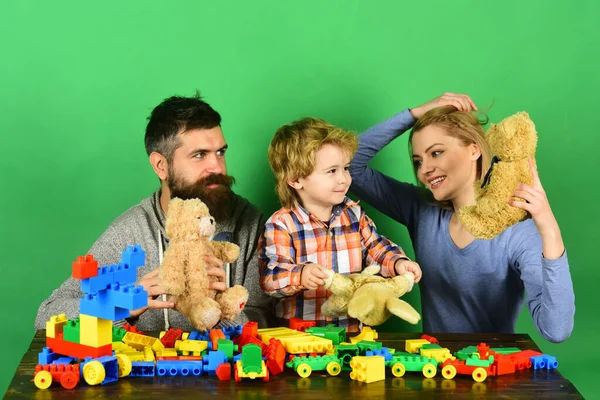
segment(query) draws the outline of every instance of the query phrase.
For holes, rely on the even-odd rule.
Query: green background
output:
[[[69,275],[71,262],[84,253],[114,218],[158,187],[143,148],[143,133],[150,110],[164,98],[174,94],[191,95],[197,87],[223,116],[223,127],[229,146],[228,169],[238,180],[236,191],[250,199],[269,215],[277,206],[265,150],[278,125],[305,115],[318,116],[357,132],[407,107],[416,106],[446,91],[467,92],[481,107],[495,102],[489,114],[494,123],[516,111],[527,110],[538,127],[539,142],[537,158],[541,177],[568,248],[577,302],[576,323],[572,337],[563,344],[549,344],[537,333],[527,312],[522,314],[516,331],[530,333],[545,352],[558,356],[561,371],[587,397],[592,397],[592,381],[597,378],[595,361],[599,354],[591,338],[598,329],[598,314],[593,309],[599,275],[596,259],[598,174],[599,137],[594,122],[598,114],[599,5],[593,1],[556,2],[523,0],[491,2],[466,1],[386,2],[368,1],[234,2],[86,2],[4,1],[0,3],[0,115],[1,177],[0,216],[3,278],[0,282],[2,313],[5,326],[0,388],[3,393],[33,334],[33,321],[40,302]],[[385,149],[375,160],[375,166],[400,179],[413,180],[404,136]],[[410,250],[406,229],[373,211],[369,212],[381,231]],[[418,307],[418,294],[407,297]],[[401,329],[421,329],[402,325]]]

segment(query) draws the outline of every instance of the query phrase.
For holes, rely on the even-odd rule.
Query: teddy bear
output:
[[[209,288],[209,283],[218,279],[207,275],[207,269],[212,266],[205,261],[205,256],[214,256],[226,263],[234,262],[238,257],[241,249],[233,243],[211,241],[210,237],[215,233],[216,223],[210,214],[207,206],[199,199],[184,200],[174,197],[169,203],[165,223],[166,235],[169,239],[169,244],[159,269],[159,282],[165,291],[174,297],[175,309],[187,317],[198,330],[211,329],[221,319],[231,320],[240,313],[248,299],[248,291],[242,286],[236,285],[221,293]]]
[[[408,303],[398,298],[411,290],[414,284],[414,275],[411,271],[392,278],[386,278],[376,275],[380,269],[379,265],[371,265],[361,272],[348,275],[339,274],[329,270],[323,270],[328,276],[325,280],[324,287],[333,293],[322,306],[323,314],[330,317],[338,317],[347,315],[357,319],[366,325],[375,326],[382,324],[393,314],[412,324],[416,324],[420,319],[418,312]]]
[[[535,126],[526,112],[520,112],[506,118],[497,124],[492,124],[486,133],[485,138],[494,156],[491,167],[482,179],[475,182],[475,193],[476,205],[461,207],[457,213],[459,219],[465,228],[478,239],[492,239],[507,228],[530,217],[526,211],[508,204],[510,200],[525,201],[513,195],[517,187],[521,183],[532,184],[532,177],[528,160],[530,158],[535,162],[534,158],[537,142],[537,134]]]

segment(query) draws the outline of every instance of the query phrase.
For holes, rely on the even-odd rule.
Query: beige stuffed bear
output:
[[[420,316],[412,306],[398,298],[411,290],[414,283],[414,274],[408,271],[402,275],[391,278],[386,278],[376,275],[381,268],[377,265],[365,268],[362,272],[348,275],[337,274],[330,270],[323,270],[328,275],[324,287],[333,293],[323,305],[322,310],[323,314],[330,317],[338,317],[347,315],[357,319],[366,325],[375,326],[382,324],[393,314],[412,324],[416,324],[420,320]]]
[[[526,112],[520,112],[503,120],[498,124],[492,124],[485,135],[486,140],[490,146],[492,153],[495,157],[489,170],[484,179],[476,181],[475,185],[476,195],[476,205],[463,207],[458,210],[458,217],[467,230],[478,239],[492,239],[507,228],[527,218],[528,214],[525,210],[508,205],[509,199],[525,201],[513,195],[519,183],[533,184],[528,160],[529,156],[534,160],[537,141],[537,135],[535,126]]]
[[[209,283],[218,279],[207,275],[207,269],[212,266],[205,261],[205,257],[212,255],[226,263],[234,262],[239,256],[239,247],[233,243],[212,241],[208,239],[215,233],[215,221],[210,215],[207,206],[199,199],[182,200],[174,197],[169,203],[166,219],[166,234],[170,241],[159,270],[159,282],[166,292],[175,296],[176,310],[185,315],[198,330],[211,329],[221,319],[231,320],[240,313],[248,298],[248,292],[244,287],[237,285],[217,294],[215,290],[209,289]]]

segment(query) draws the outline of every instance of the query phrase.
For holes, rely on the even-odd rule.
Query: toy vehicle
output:
[[[38,364],[36,366],[33,381],[36,386],[40,389],[48,389],[54,381],[60,382],[61,386],[66,389],[72,389],[76,387],[80,380],[79,364]]]
[[[234,378],[235,382],[240,382],[242,378],[248,378],[252,379],[261,378],[265,382],[269,381],[269,372],[264,361],[262,359],[262,354],[261,347],[255,344],[247,344],[242,349],[242,358],[235,363],[234,372]]]
[[[304,357],[295,357],[285,365],[295,370],[301,378],[305,378],[311,375],[312,371],[320,371],[325,370],[332,376],[337,376],[341,371],[341,360],[335,356],[312,356],[308,357],[302,356]]]
[[[410,354],[404,355],[394,355],[390,360],[386,361],[386,366],[390,367],[392,374],[396,377],[402,377],[406,371],[416,372],[417,371],[422,372],[426,378],[433,378],[437,373],[437,361],[433,358]]]

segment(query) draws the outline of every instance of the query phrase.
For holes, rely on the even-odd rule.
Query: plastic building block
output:
[[[531,350],[526,350],[506,355],[506,358],[512,361],[515,366],[515,369],[518,370],[528,369],[532,367],[531,357],[542,355],[542,353]]]
[[[276,375],[284,371],[284,366],[286,354],[285,349],[279,340],[275,338],[271,338],[268,346],[264,354],[266,358],[266,365],[272,375]]]
[[[228,358],[230,360],[233,356],[234,352],[238,352],[238,346],[233,344],[234,343],[230,340],[226,339],[218,339],[217,344],[216,350],[223,351]]]
[[[231,364],[227,363],[222,363],[217,367],[216,371],[216,375],[219,379],[220,380],[231,380]]]
[[[426,349],[420,348],[420,354],[427,357],[431,358],[435,358],[438,362],[438,363],[442,363],[448,359],[452,360],[457,359],[452,354],[448,348],[432,348]],[[438,346],[437,344],[433,346]]]
[[[123,326],[123,330],[127,331],[128,332],[137,333],[143,335],[147,334],[146,333],[142,331],[138,330],[136,326],[133,326],[128,323],[125,323]],[[169,346],[164,346],[167,347]]]
[[[351,343],[356,343],[362,341],[375,341],[378,337],[378,333],[373,329],[371,327],[365,326],[362,330],[360,334],[356,336],[350,338]]]
[[[135,286],[131,284],[121,285],[117,283],[111,283],[106,291],[100,294],[106,296],[104,301],[113,306],[123,308],[129,310],[133,310],[147,306],[148,302],[148,294],[141,285]]]
[[[218,344],[218,340],[221,339],[226,339],[225,335],[223,331],[219,329],[211,329],[209,335],[209,339],[211,343],[211,350],[217,350]]]
[[[155,376],[155,362],[132,362],[132,370],[129,376],[133,377],[146,376]]]
[[[425,344],[430,344],[430,342],[424,339],[407,339],[405,342],[405,348],[406,352],[411,353],[419,353],[419,349]]]
[[[168,360],[158,360],[156,363],[156,375],[159,376],[188,376],[186,375],[201,376],[203,369],[203,361],[190,361]]]
[[[38,364],[43,365],[50,364],[59,357],[59,355],[53,352],[47,347],[43,347],[42,351],[38,354]]]
[[[87,357],[97,358],[103,356],[108,356],[112,355],[112,345],[110,344],[100,347],[93,347],[71,342],[65,341],[60,333],[56,338],[46,337],[46,346],[50,348],[55,353],[67,356],[83,359]]]
[[[175,343],[176,341],[181,339],[184,332],[180,329],[176,329],[170,328],[168,331],[164,332],[164,331],[160,333],[160,340],[163,344],[165,348],[173,348],[175,347]]]
[[[367,356],[383,356],[386,362],[390,360],[393,356],[393,353],[387,347],[383,347],[379,349],[375,349],[367,350],[365,354]]]
[[[112,344],[112,321],[84,314],[81,314],[79,323],[80,329],[80,343],[84,345],[95,347],[99,347]]]
[[[265,363],[262,359],[262,355],[260,346],[253,344],[248,344],[242,348],[241,359],[236,362],[234,368],[234,378],[236,382],[240,382],[242,378],[246,377],[252,379],[261,378],[265,381],[269,381],[270,377],[269,371]]]
[[[130,332],[127,332],[123,338],[123,342],[139,350],[144,350],[145,346],[150,346],[155,352],[159,352],[165,348],[159,339],[152,337],[138,334]]]
[[[236,338],[232,341],[238,345],[238,348],[242,348],[246,345],[251,343],[254,344],[259,345],[264,353],[265,352],[267,347],[261,340],[254,336],[252,336],[244,333]]]
[[[98,271],[98,263],[91,254],[84,256],[78,256],[76,260],[72,264],[72,277],[79,280],[84,279],[90,278],[97,275]]]
[[[100,297],[98,293],[87,293],[80,301],[80,313],[95,316],[99,318],[106,319],[114,321],[127,318],[130,316],[130,310],[110,305],[103,301],[104,296]]]
[[[316,326],[316,321],[312,320],[304,320],[300,318],[291,318],[289,321],[289,328],[294,330],[301,331],[303,332],[307,330],[307,328],[314,327]]]
[[[229,361],[223,351],[209,351],[207,355],[203,357],[204,369],[210,376],[215,376],[217,367],[221,364]]]
[[[364,341],[360,341],[355,343],[359,350],[359,355],[366,355],[367,350],[368,351],[373,351],[376,349],[381,349],[383,345],[381,342]]]
[[[175,359],[179,358],[177,350],[173,348],[166,348],[156,352],[156,357],[159,359]],[[148,347],[149,346],[145,347],[148,348]]]
[[[136,269],[141,266],[145,265],[145,252],[139,244],[134,245],[136,246],[127,246],[126,250],[122,252],[121,262],[125,264],[129,265],[130,268]]]
[[[208,346],[208,342],[199,340],[176,340],[175,343],[175,349],[183,355],[187,355],[200,356],[203,351],[207,350]]]
[[[267,328],[258,330],[258,335],[264,344],[268,344],[270,339],[274,337],[280,340],[287,352],[292,354],[311,353],[326,353],[333,350],[333,344],[331,340],[283,327],[284,328]]]
[[[88,385],[94,385],[110,383],[119,379],[119,367],[117,358],[112,356],[104,356],[102,357],[86,358],[84,362],[81,365],[82,376]]]
[[[484,359],[480,359],[478,356],[474,355],[465,360],[465,365],[470,366],[475,366],[488,367],[494,362],[495,358],[493,355],[491,355]]]
[[[84,293],[94,293],[103,290],[107,289],[110,284],[114,282],[114,270],[113,266],[102,266],[104,267],[98,268],[96,276],[80,280],[81,290]]]
[[[250,321],[245,324],[244,325],[242,329],[242,334],[246,334],[255,337],[259,336],[258,335],[258,324],[259,323]]]
[[[352,358],[359,355],[359,349],[357,345],[353,344],[339,344],[336,348],[335,356],[342,361],[342,368],[349,369],[350,361],[351,363]]]
[[[350,363],[352,370],[350,374],[351,379],[367,383],[370,383],[385,380],[385,359],[381,356],[373,356],[369,357],[363,356],[355,356]]]
[[[76,387],[80,380],[79,364],[69,365],[71,364],[46,365],[38,364],[35,368],[33,383],[40,389],[46,389],[50,387],[53,382],[60,382],[62,387],[69,390]]]
[[[62,333],[64,325],[66,325],[68,321],[66,315],[67,314],[58,314],[60,315],[50,317],[49,321],[46,322],[46,337],[50,337],[53,338],[57,337],[57,333]]]
[[[421,339],[424,339],[428,341],[429,343],[434,344],[439,344],[439,340],[434,337],[426,334],[422,334],[424,335],[421,335]]]
[[[392,374],[396,377],[402,377],[407,370],[412,372],[421,371],[426,378],[433,378],[437,373],[437,361],[434,359],[408,353],[406,355],[394,356],[390,359],[386,361],[386,366],[390,366]]]
[[[225,335],[226,338],[230,340],[242,334],[243,326],[244,325],[238,325],[236,326],[222,327],[221,329]]]
[[[77,361],[77,359],[73,357],[63,356],[65,357],[60,357],[53,361],[52,364],[58,364],[56,365],[63,364],[71,364]]]
[[[532,365],[535,370],[540,369],[555,369],[558,367],[558,363],[555,357],[544,354],[538,356],[534,356],[530,358]]]
[[[121,262],[113,266],[114,280],[115,283],[124,284],[132,284],[136,282],[137,274],[137,268],[129,265],[125,263]]]
[[[501,354],[496,354],[494,362],[492,368],[494,371],[494,375],[499,375],[512,374],[516,372],[515,364],[509,359],[505,356]]]
[[[337,345],[346,341],[346,332],[345,328],[341,327],[337,327],[331,324],[324,327],[312,327],[306,328],[305,332],[317,336],[323,337],[327,339],[331,340],[334,345]]]
[[[122,341],[122,339],[127,332],[127,330],[118,327],[114,327],[113,325],[112,332],[112,341],[114,342],[118,342]]]
[[[308,357],[295,357],[285,365],[296,371],[300,377],[305,378],[309,377],[313,371],[320,371],[325,370],[332,376],[338,376],[342,369],[340,359],[334,356],[312,356]]]

